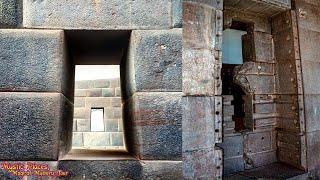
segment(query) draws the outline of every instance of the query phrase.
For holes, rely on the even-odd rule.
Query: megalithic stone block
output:
[[[124,0],[90,1],[85,1],[80,4],[78,0],[58,1],[52,1],[46,0],[42,1],[24,0],[23,7],[24,11],[23,26],[27,28],[48,28],[71,29],[169,29],[172,23],[171,16],[171,0]]]
[[[70,147],[72,128],[72,114],[73,106],[61,93],[33,93],[3,92],[0,95],[0,130],[1,128],[0,135],[1,136],[0,143],[0,160],[57,160],[59,153],[66,153]]]
[[[141,161],[142,167],[142,179],[148,180],[151,179],[183,179],[182,174],[182,161]]]
[[[183,151],[189,151],[198,149],[214,147],[215,143],[222,141],[222,122],[220,118],[216,118],[217,114],[221,118],[222,114],[221,107],[222,101],[220,97],[184,97],[182,102],[183,106],[183,121],[182,125],[183,133]]]
[[[182,142],[182,132],[181,121],[182,117],[181,100],[182,93],[164,92],[160,93],[144,92],[135,93],[130,100],[129,105],[130,113],[128,122],[125,122],[127,127],[129,126],[133,128],[132,131],[126,132],[128,133],[127,138],[133,147],[128,149],[133,150],[135,155],[144,160],[181,160]]]
[[[17,27],[21,26],[22,22],[22,0],[0,0],[0,28],[10,28]]]
[[[132,158],[127,159],[123,158],[122,160],[63,160],[58,162],[58,169],[70,172],[66,179],[141,179],[141,172],[142,168],[139,161]]]
[[[62,30],[41,30],[9,29],[2,29],[0,32],[0,59],[1,63],[0,70],[0,91],[10,91],[55,92],[62,93],[69,97],[71,93],[72,89],[66,87],[69,83],[68,74],[73,72],[69,69],[68,63],[65,57],[64,48],[64,35]]]
[[[131,42],[129,50],[129,55],[127,65],[127,86],[128,94],[131,95],[135,92],[148,91],[181,91],[182,77],[182,29],[173,29],[171,30],[156,30],[152,31],[140,30],[133,31],[131,35]]]

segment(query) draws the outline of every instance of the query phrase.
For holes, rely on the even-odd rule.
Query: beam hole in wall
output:
[[[70,30],[66,32],[66,40],[68,43],[68,55],[74,67],[74,106],[71,151],[68,153],[83,152],[88,153],[93,152],[118,153],[124,153],[128,152],[125,135],[124,110],[124,87],[123,80],[124,72],[123,68],[125,63],[130,35],[130,31],[102,31]]]

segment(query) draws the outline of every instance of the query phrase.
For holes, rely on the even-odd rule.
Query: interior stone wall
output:
[[[73,128],[72,149],[88,149],[111,150],[125,150],[124,131],[123,118],[122,114],[123,110],[122,104],[120,82],[120,78],[114,79],[107,79],[89,80],[75,81],[74,110]],[[104,113],[103,121],[104,127],[104,131],[94,132],[91,128],[91,120],[90,116],[92,108],[104,108]]]

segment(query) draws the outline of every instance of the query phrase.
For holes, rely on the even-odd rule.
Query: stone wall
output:
[[[73,137],[72,141],[73,149],[92,149],[109,150],[118,149],[125,150],[125,146],[123,129],[123,118],[122,114],[123,110],[121,97],[120,80],[119,78],[117,79],[108,79],[90,80],[76,81],[75,84],[74,112],[73,129]],[[90,116],[92,108],[104,108],[104,131],[94,132],[91,128],[91,120]]]
[[[29,161],[48,164],[52,170],[62,169],[70,172],[65,179],[155,179],[159,178],[172,179],[182,179],[182,157],[181,153],[182,135],[181,121],[182,117],[181,101],[182,37],[182,0],[120,0],[88,1],[82,2],[75,0],[68,1],[28,0],[0,0],[0,55],[1,63],[0,112],[1,146],[0,161],[7,161],[25,164]],[[124,59],[121,65],[124,90],[126,95],[123,103],[125,111],[123,115],[125,136],[128,141],[128,153],[116,155],[104,154],[92,154],[69,156],[72,138],[73,106],[81,106],[81,101],[73,100],[74,64],[70,56],[70,51],[66,36],[66,29],[70,34],[77,30],[126,30],[131,32],[128,54]],[[0,173],[1,179],[16,178],[1,168]],[[76,129],[81,127],[81,118],[76,118],[77,125]],[[31,176],[27,179],[33,179],[38,177]],[[90,91],[91,95],[97,93]],[[85,97],[89,99],[94,97]]]

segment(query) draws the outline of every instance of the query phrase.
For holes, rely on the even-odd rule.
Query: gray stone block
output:
[[[74,100],[74,107],[78,107],[76,108],[81,107],[85,107],[85,98],[83,97],[75,97]]]
[[[182,0],[172,0],[172,16],[173,22],[172,26],[175,28],[182,28],[182,10],[183,12],[182,4]]]
[[[102,89],[102,96],[105,97],[111,97],[115,96],[115,89],[113,88],[106,88]]]
[[[84,132],[83,135],[84,146],[86,147],[95,146],[109,146],[110,144],[110,133],[104,132]]]
[[[6,28],[17,27],[21,26],[22,22],[22,0],[0,0],[0,28]]]
[[[73,90],[69,88],[68,80],[67,79],[69,71],[67,71],[66,59],[64,52],[64,35],[62,30],[24,30],[2,29],[0,32],[0,55],[1,64],[0,69],[0,91],[28,91],[51,92],[64,93],[68,98]]]
[[[81,81],[75,81],[75,89],[89,89],[94,88],[94,81],[88,80],[83,80]]]
[[[87,93],[87,90],[83,89],[75,89],[75,93],[74,96],[77,97],[85,97]]]
[[[72,160],[68,161],[59,161],[58,168],[62,170],[69,171],[69,176],[64,179],[122,179],[141,179],[141,163],[137,160],[110,160],[106,161],[98,160],[85,160],[77,161]]]
[[[184,179],[221,179],[222,169],[222,154],[220,150],[217,150],[213,148],[206,148],[208,149],[203,149],[192,151],[183,152],[183,171]]]
[[[122,101],[120,97],[113,97],[111,100],[111,106],[114,107],[121,107]]]
[[[222,148],[224,153],[224,158],[229,158],[238,156],[242,156],[244,151],[244,142],[243,135],[241,134],[236,134],[238,135],[228,136],[224,137],[223,139],[223,143],[218,144],[218,146]]]
[[[97,88],[109,88],[110,86],[110,81],[108,80],[95,80],[94,83],[94,87]]]
[[[23,26],[29,28],[48,28],[71,29],[158,29],[169,28],[171,25],[171,0],[119,0],[97,1],[87,1],[80,4],[77,0],[59,1],[49,2],[48,0],[42,1],[24,0],[23,8],[24,10]]]
[[[181,69],[182,65],[182,33],[181,29],[171,29],[173,30],[143,31],[138,30],[132,32],[131,39],[128,62],[127,63],[127,73],[128,77],[126,81],[129,96],[135,92],[148,91],[181,91],[182,79],[182,73]]]
[[[119,130],[119,121],[122,121],[122,119],[107,119],[105,122],[106,126],[105,124],[106,127],[105,128],[107,132],[118,132]]]
[[[72,123],[72,112],[73,106],[64,96],[59,93],[25,93],[11,92],[9,93],[0,93],[0,105],[1,109],[0,114],[0,130],[1,128],[0,135],[2,137],[0,141],[0,159],[7,160],[41,160],[45,159],[50,160],[57,160],[59,151],[63,154],[70,146],[65,142],[71,142]]]
[[[216,127],[216,113],[217,109],[215,106],[216,102],[215,101],[215,97],[183,97],[183,121],[182,125],[183,133],[183,150],[189,150],[189,151],[201,148],[210,148],[215,146],[216,138],[216,129],[218,132],[222,130],[218,127]]]
[[[120,97],[121,95],[121,88],[120,87],[116,87],[115,90],[115,96],[116,96]]]
[[[130,100],[130,107],[131,111],[129,124],[133,124],[134,128],[133,132],[128,132],[129,134],[130,141],[134,143],[134,152],[142,159],[175,160],[181,160],[182,142],[182,134],[181,121],[182,117],[181,100],[182,93],[136,93]]]
[[[111,141],[111,145],[114,146],[123,146],[124,144],[123,137],[123,133],[121,132],[117,133],[110,133]]]
[[[87,97],[101,97],[102,95],[102,90],[100,89],[90,89],[88,90],[87,91]]]
[[[111,102],[111,99],[107,97],[87,97],[86,100],[86,106],[87,108],[96,107],[109,107]]]
[[[88,119],[77,119],[77,131],[82,132],[86,131],[90,131],[90,120]]]
[[[163,179],[174,180],[183,179],[182,170],[182,161],[142,161],[142,179],[146,180],[155,179]]]
[[[78,133],[80,132],[73,132],[72,141],[72,146],[75,147],[83,147],[83,134],[82,132]]]
[[[74,108],[74,118],[85,119],[89,119],[90,117],[90,110],[92,109],[84,108]]]

